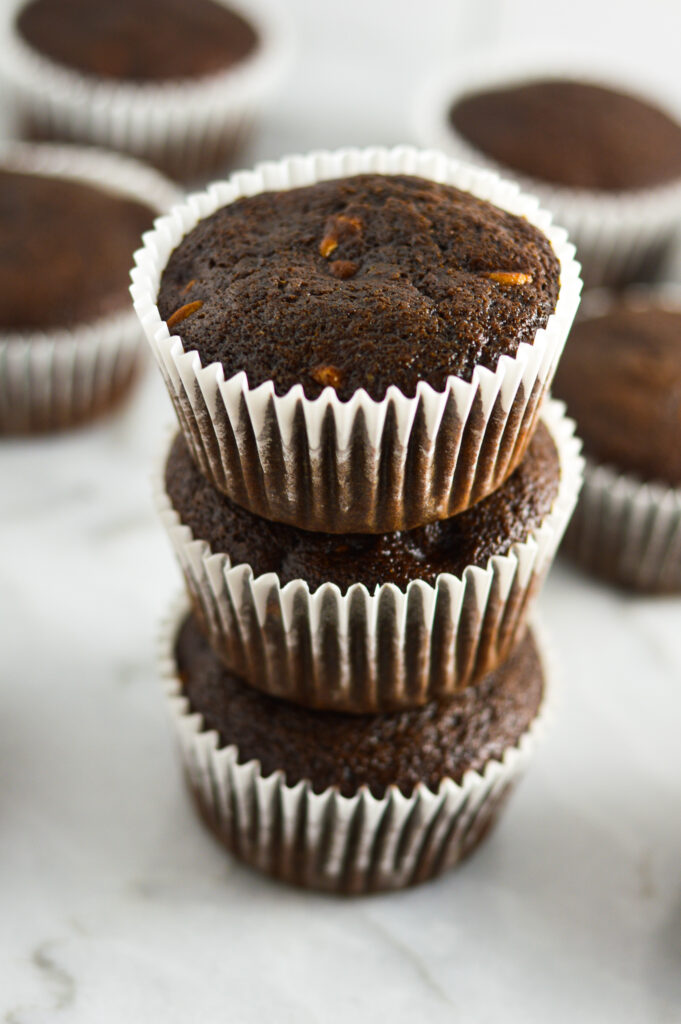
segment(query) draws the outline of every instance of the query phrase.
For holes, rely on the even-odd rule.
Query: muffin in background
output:
[[[0,433],[30,433],[71,427],[108,411],[128,393],[142,363],[141,332],[128,299],[128,268],[132,252],[156,216],[178,197],[175,188],[155,172],[130,159],[95,150],[10,143],[0,147]]]
[[[581,71],[573,59],[546,55],[510,59],[489,54],[458,65],[455,73],[439,75],[422,92],[414,115],[419,142],[518,178],[524,188],[534,192],[567,230],[576,246],[586,287],[624,285],[634,282],[654,282],[662,276],[681,226],[681,124],[676,112],[660,90],[638,85],[630,69],[593,73],[597,63]]]
[[[122,150],[150,162],[174,178],[187,181],[206,176],[226,166],[241,149],[262,106],[280,77],[287,59],[288,34],[275,5],[264,0],[191,0],[12,0],[2,15],[3,72],[16,108],[20,129],[28,139],[73,141]]]
[[[596,292],[587,297],[571,333],[554,382],[554,393],[565,401],[578,426],[586,458],[584,487],[565,539],[564,549],[588,571],[625,587],[657,593],[681,591],[681,288],[669,285],[651,289],[633,289],[615,296]]]
[[[447,701],[392,715],[356,716],[307,710],[265,695],[249,687],[222,666],[183,604],[172,617],[163,640],[163,675],[189,785],[202,817],[228,849],[246,863],[289,883],[352,895],[399,888],[425,881],[459,862],[485,838],[531,756],[545,723],[546,692],[551,690],[543,655],[532,633],[528,631],[506,664],[473,687]]]

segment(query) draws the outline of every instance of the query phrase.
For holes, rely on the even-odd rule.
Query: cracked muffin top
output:
[[[220,362],[227,378],[245,370],[251,388],[271,379],[279,396],[299,382],[310,399],[330,385],[345,400],[361,387],[379,401],[391,384],[411,398],[421,380],[442,391],[450,375],[470,381],[477,364],[495,370],[501,355],[514,355],[522,342],[532,343],[555,309],[560,287],[560,264],[545,234],[527,221],[455,187],[408,176],[365,174],[285,191],[263,193],[235,201],[199,222],[172,253],[162,277],[157,304],[172,333],[181,336],[185,349],[197,350],[204,365]]]

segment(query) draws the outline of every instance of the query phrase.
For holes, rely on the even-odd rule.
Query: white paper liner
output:
[[[253,54],[226,71],[202,78],[155,83],[134,83],[108,80],[86,75],[55,62],[31,47],[16,30],[16,17],[27,0],[11,0],[0,17],[0,48],[4,58],[2,71],[11,90],[19,115],[42,138],[79,142],[122,150],[155,164],[173,176],[186,181],[219,168],[237,150],[248,135],[257,114],[279,80],[290,56],[290,41],[285,22],[273,1],[261,0],[214,0],[243,15],[257,31],[260,44]]]
[[[204,819],[232,853],[257,869],[295,885],[347,894],[358,894],[402,888],[425,881],[457,864],[485,837],[522,774],[550,720],[553,702],[552,661],[536,625],[532,626],[544,673],[544,692],[538,713],[515,747],[508,747],[500,761],[490,760],[481,772],[468,771],[459,784],[445,777],[436,793],[420,783],[408,798],[394,785],[379,800],[363,785],[353,797],[341,796],[336,786],[317,794],[306,780],[289,787],[282,771],[264,777],[257,759],[240,764],[237,746],[219,747],[218,733],[204,729],[201,714],[191,713],[177,673],[175,650],[176,634],[188,610],[184,600],[175,607],[162,633],[161,675],[187,778]]]
[[[564,550],[583,567],[599,576],[626,587],[653,593],[681,592],[681,489],[655,482],[646,482],[633,475],[586,458],[584,472],[584,483],[577,507],[565,537]],[[604,292],[593,292],[584,303],[582,319],[598,317],[626,298],[627,307],[644,311],[652,305],[681,313],[681,285],[666,284],[655,288],[636,288],[614,297]]]
[[[0,332],[0,433],[27,432],[63,428],[79,423],[108,408],[127,391],[141,364],[143,353],[139,323],[132,309],[123,307],[120,313],[69,328],[40,331]],[[0,168],[81,181],[148,205],[152,211],[161,212],[178,200],[179,194],[176,188],[159,174],[131,159],[91,149],[11,142],[0,145]]]
[[[135,307],[162,371],[184,433],[199,467],[218,489],[257,514],[304,528],[329,532],[382,532],[412,528],[457,513],[497,488],[523,456],[578,305],[581,283],[573,247],[533,198],[519,192],[516,185],[434,153],[401,147],[312,153],[258,166],[198,193],[160,219],[135,257],[132,291]],[[527,219],[546,233],[561,264],[561,289],[555,312],[531,344],[521,343],[515,356],[502,356],[495,371],[476,366],[471,382],[450,376],[442,393],[421,380],[412,399],[392,385],[381,402],[360,389],[345,403],[330,386],[312,401],[298,384],[283,396],[276,395],[271,380],[251,389],[244,371],[226,380],[220,363],[203,366],[196,350],[185,351],[180,337],[171,335],[155,304],[162,272],[173,250],[198,221],[237,198],[270,189],[283,189],[366,172],[411,174],[455,185]]]
[[[568,232],[582,266],[582,275],[587,288],[652,280],[660,274],[670,255],[681,224],[681,180],[651,189],[619,192],[597,192],[557,186],[522,174],[499,164],[460,135],[449,122],[449,111],[456,100],[478,91],[543,78],[567,77],[600,84],[647,97],[679,121],[679,112],[658,83],[643,79],[630,64],[605,68],[602,61],[556,51],[510,53],[493,49],[456,62],[454,67],[435,73],[418,95],[414,107],[415,136],[419,144],[436,147],[453,156],[516,178],[523,188],[537,195],[541,203]]]
[[[563,403],[548,401],[541,415],[555,442],[560,458],[560,485],[550,513],[525,542],[516,544],[507,555],[491,557],[486,568],[468,566],[462,577],[441,573],[434,586],[416,578],[404,590],[390,583],[375,587],[373,593],[362,583],[353,584],[344,594],[334,583],[324,583],[312,593],[302,578],[282,585],[275,572],[256,577],[250,564],[232,564],[228,553],[212,553],[208,543],[181,522],[166,493],[163,478],[167,451],[155,487],[156,504],[183,572],[193,607],[215,653],[238,675],[265,692],[310,707],[366,713],[414,707],[467,688],[507,658],[525,628],[527,616],[552,561],[574,507],[582,481],[583,461],[573,422],[565,416]]]

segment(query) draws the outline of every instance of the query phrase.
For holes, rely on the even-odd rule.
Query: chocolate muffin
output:
[[[245,5],[214,0],[17,0],[0,11],[3,33],[3,72],[21,136],[32,141],[68,141],[122,151],[153,164],[174,178],[189,182],[224,169],[236,156],[250,134],[254,120],[282,73],[288,49],[286,24],[275,7],[252,0]]]
[[[409,532],[340,535],[309,532],[262,518],[242,508],[213,488],[196,467],[181,434],[175,438],[165,468],[165,490],[182,523],[190,528],[194,536],[207,542],[214,553],[227,552],[233,565],[243,563],[251,566],[256,577],[275,572],[282,584],[302,578],[312,591],[331,581],[344,592],[355,583],[363,583],[370,591],[387,582],[404,589],[416,578],[433,585],[442,572],[461,577],[469,566],[485,567],[492,556],[506,554],[515,544],[524,542],[549,514],[559,489],[560,463],[556,446],[547,427],[540,422],[521,464],[498,490],[461,514]]]
[[[198,623],[227,667],[262,691],[309,707],[367,713],[412,708],[466,689],[506,659],[523,633],[529,611],[547,573],[580,490],[582,466],[578,441],[560,403],[548,402],[523,462],[496,492],[460,515],[413,531],[381,535],[338,535],[309,532],[264,520],[239,507],[213,489],[195,466],[182,438],[171,443],[163,480],[157,482],[157,506],[181,567]]]
[[[452,700],[396,715],[358,717],[307,711],[259,694],[220,666],[192,618],[183,621],[167,668],[172,715],[177,728],[189,782],[202,816],[230,852],[249,864],[290,883],[342,893],[359,893],[398,888],[424,881],[460,861],[486,836],[518,779],[534,745],[546,681],[536,642],[529,633],[506,664],[480,685]]]
[[[142,233],[151,226],[156,211],[142,203],[81,181],[39,174],[17,172],[0,168],[0,332],[43,331],[96,321],[129,308],[128,273],[132,254],[139,243]]]
[[[0,433],[25,434],[75,427],[113,409],[128,395],[142,365],[141,333],[130,305],[127,283],[130,258],[153,219],[178,197],[174,188],[162,177],[144,165],[118,155],[74,147],[31,146],[12,141],[0,151]]]
[[[444,777],[460,784],[467,770],[481,772],[489,760],[502,760],[505,750],[516,745],[537,714],[543,693],[543,673],[532,633],[528,633],[505,664],[475,686],[450,699],[429,704],[417,710],[390,715],[360,716],[306,710],[258,692],[224,668],[212,651],[193,617],[187,618],[179,631],[176,650],[177,668],[191,712],[202,714],[204,729],[217,731],[220,746],[237,746],[239,763],[258,760],[264,777],[281,770],[289,787],[307,779],[316,794],[335,786],[343,796],[352,797],[364,785],[379,799],[392,785],[409,797],[419,782],[436,792]]]
[[[17,29],[23,39],[39,53],[62,65],[89,76],[125,82],[144,83],[209,76],[232,68],[254,52],[259,43],[255,28],[238,13],[213,0],[143,0],[65,0],[32,0],[18,12]]]
[[[643,481],[655,481],[681,488],[681,308],[676,310],[652,303],[643,307],[623,298],[614,301],[607,312],[578,321],[573,328],[554,382],[554,393],[565,401],[571,414],[577,421],[585,452],[593,461],[610,465],[621,471],[633,474]]]
[[[505,167],[548,183],[574,189],[611,192],[652,188],[681,178],[681,126],[666,112],[642,98],[598,84],[567,79],[545,78],[486,89],[457,98],[450,108],[449,116],[452,127],[472,145]]]
[[[564,550],[588,572],[622,587],[646,593],[681,593],[681,459],[678,443],[681,420],[681,293],[672,285],[609,296],[594,294],[571,334],[555,384],[557,393],[566,399],[583,438],[587,457],[583,492],[565,538]]]
[[[245,370],[251,388],[271,379],[279,396],[301,383],[308,399],[330,386],[344,400],[363,387],[373,399],[382,400],[391,384],[411,398],[420,380],[441,391],[451,375],[470,382],[476,365],[494,369],[502,355],[515,355],[521,342],[531,343],[555,309],[560,287],[560,265],[546,236],[529,222],[451,186],[404,175],[361,174],[282,192],[266,192],[237,200],[204,219],[179,243],[163,272],[158,298],[159,311],[173,333],[181,336],[185,348],[197,350],[204,365],[219,362],[227,378]]]

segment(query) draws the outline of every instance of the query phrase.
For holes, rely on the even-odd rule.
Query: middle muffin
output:
[[[457,516],[406,533],[341,535],[313,533],[263,519],[231,502],[201,475],[181,434],[172,443],[157,491],[160,510],[178,556],[199,622],[225,664],[260,690],[312,707],[360,712],[386,711],[416,706],[469,687],[506,658],[522,633],[531,601],[542,582],[575,503],[581,481],[582,463],[573,425],[558,402],[548,402],[522,463],[495,493]]]

